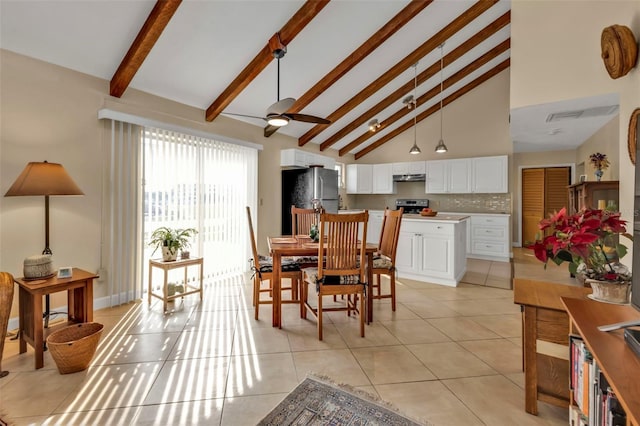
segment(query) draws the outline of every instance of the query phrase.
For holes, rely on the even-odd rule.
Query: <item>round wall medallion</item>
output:
[[[619,25],[612,25],[604,29],[601,36],[601,47],[602,57],[605,66],[611,78],[616,79],[625,75],[634,67],[637,59],[638,51],[638,46],[632,32],[628,27]]]
[[[631,115],[629,123],[628,136],[628,150],[631,161],[635,166],[636,163],[636,154],[638,139],[640,136],[640,108],[636,108]]]

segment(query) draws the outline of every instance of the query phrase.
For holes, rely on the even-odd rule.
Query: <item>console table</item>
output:
[[[77,268],[73,268],[72,278],[61,278],[53,277],[48,279],[32,280],[26,280],[22,278],[14,278],[19,287],[19,352],[24,353],[27,349],[26,344],[29,343],[35,350],[35,369],[43,368],[43,355],[45,336],[42,313],[43,311],[42,298],[46,295],[67,290],[68,322],[47,328],[47,334],[56,329],[75,323],[93,321],[93,279],[98,278],[96,274]]]
[[[164,261],[161,259],[149,259],[149,266],[148,301],[150,305],[152,296],[162,300],[163,302],[163,312],[167,312],[167,305],[168,301],[185,296],[185,295],[199,293],[202,302],[203,276],[204,278],[203,267],[203,257],[193,257],[186,259],[180,259],[173,261]],[[168,276],[170,269],[184,268],[184,292],[178,293],[168,296]],[[164,273],[163,289],[162,294],[154,293],[153,288],[153,268],[161,269]],[[188,284],[188,266],[199,266],[199,286]]]
[[[568,346],[569,318],[561,299],[563,297],[586,298],[587,294],[591,293],[591,289],[577,285],[562,284],[524,279],[514,279],[514,303],[521,305],[523,314],[522,322],[523,358],[525,377],[525,411],[536,416],[538,412],[537,401],[540,400],[561,407],[569,407],[569,350]]]

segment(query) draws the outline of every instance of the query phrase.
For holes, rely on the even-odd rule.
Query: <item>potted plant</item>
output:
[[[608,160],[606,155],[598,152],[590,155],[590,161],[595,169],[595,174],[597,181],[601,181],[603,174],[603,170],[606,170],[610,164],[609,160]]]
[[[175,229],[167,227],[160,227],[153,231],[148,244],[155,247],[153,254],[159,249],[161,248],[164,261],[175,261],[179,251],[185,251],[190,245],[189,239],[199,232],[195,228],[179,229]]]
[[[549,260],[559,265],[564,262],[569,262],[569,271],[578,278],[582,279],[593,288],[593,298],[618,303],[628,302],[632,274],[626,266],[617,261],[627,253],[627,247],[618,242],[620,234],[632,241],[632,236],[626,232],[625,221],[620,219],[620,212],[592,209],[584,209],[573,215],[568,215],[565,208],[538,223],[540,230],[548,234],[528,247],[534,251],[536,258],[545,263],[545,268]]]

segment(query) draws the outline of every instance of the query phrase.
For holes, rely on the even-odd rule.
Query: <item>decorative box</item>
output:
[[[37,279],[46,278],[52,276],[54,272],[51,255],[36,255],[25,258],[23,264],[24,279]]]

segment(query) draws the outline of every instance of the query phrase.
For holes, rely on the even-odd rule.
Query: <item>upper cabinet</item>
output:
[[[425,193],[466,193],[470,192],[471,185],[470,174],[470,159],[455,159],[453,160],[435,160],[426,162]]]
[[[503,156],[481,157],[472,158],[471,161],[472,176],[471,181],[472,183],[471,192],[476,193],[508,193],[508,157],[504,154]]]
[[[281,167],[292,167],[305,168],[314,165],[319,165],[329,169],[334,169],[335,165],[335,160],[330,157],[298,149],[283,149],[281,152]]]
[[[424,174],[426,173],[425,162],[423,161],[415,161],[413,162],[406,162],[392,163],[392,175],[403,175]]]
[[[433,194],[438,193],[508,193],[508,177],[507,156],[495,156],[493,157],[481,157],[446,160],[435,160],[426,162],[426,181],[425,192]]]
[[[372,193],[377,194],[390,194],[395,193],[395,186],[393,180],[393,171],[391,163],[386,163],[384,164],[376,164],[372,165]]]
[[[369,164],[348,164],[347,166],[346,185],[348,194],[371,194],[373,191],[373,165]]]

